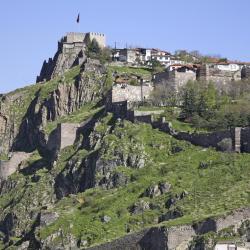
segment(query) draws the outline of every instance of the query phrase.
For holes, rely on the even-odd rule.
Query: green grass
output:
[[[103,190],[99,188],[91,189],[83,193],[63,199],[56,205],[56,209],[61,215],[59,220],[52,225],[42,230],[41,236],[45,238],[62,227],[66,234],[70,230],[77,238],[81,237],[87,240],[90,245],[97,244],[126,235],[125,229],[129,228],[132,232],[140,230],[145,227],[158,226],[156,221],[159,216],[167,211],[164,205],[170,194],[166,194],[153,199],[139,197],[147,187],[165,180],[172,184],[171,194],[179,194],[184,190],[188,191],[188,196],[176,204],[184,214],[182,218],[159,224],[166,226],[189,224],[208,217],[221,215],[240,207],[249,206],[250,202],[250,169],[249,165],[250,155],[246,154],[230,154],[217,152],[212,149],[202,150],[201,148],[192,146],[186,142],[178,141],[163,133],[152,129],[149,125],[143,124],[136,125],[126,122],[123,127],[117,127],[113,133],[105,137],[103,142],[110,146],[104,153],[109,159],[111,153],[120,149],[128,153],[135,149],[133,145],[143,145],[147,160],[146,166],[141,169],[128,169],[123,166],[118,167],[115,171],[125,172],[133,181],[124,187],[110,190]],[[134,203],[141,199],[146,200],[158,205],[160,209],[154,209],[144,212],[143,216],[130,214],[129,209]],[[102,223],[100,219],[104,214],[111,217],[110,223]],[[199,168],[200,162],[209,162],[209,168],[201,170]],[[176,154],[171,151],[176,145],[184,150]],[[70,223],[73,227],[69,227]]]
[[[151,70],[146,68],[140,68],[124,66],[121,67],[117,66],[108,66],[109,69],[113,72],[117,72],[121,74],[134,74],[139,76],[150,77],[151,77]]]
[[[45,130],[46,134],[48,134],[56,128],[59,123],[80,123],[86,120],[92,116],[97,113],[105,107],[96,107],[95,105],[91,104],[86,104],[79,109],[72,113],[66,116],[63,116],[57,119],[56,121],[50,122],[46,125]]]
[[[163,113],[159,115],[154,115],[154,118],[157,119],[164,117],[166,118],[166,122],[171,122],[173,129],[180,132],[191,132],[189,133],[198,132],[196,133],[208,132],[208,130],[200,128],[199,129],[193,126],[191,123],[183,122],[179,120],[178,119],[180,111],[178,108],[168,107],[148,106],[141,106],[135,110],[144,111],[153,111],[164,110],[164,113]]]

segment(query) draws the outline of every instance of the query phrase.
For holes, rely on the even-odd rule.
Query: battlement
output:
[[[103,48],[104,47],[106,46],[106,38],[105,34],[92,32],[90,32],[86,34],[86,38],[87,36],[91,42],[94,39],[98,42],[99,46]]]
[[[101,33],[93,32],[83,33],[73,32],[69,32],[65,34],[67,35],[63,37],[62,42],[65,43],[86,43],[87,37],[91,41],[94,39],[98,42],[101,47],[105,47],[106,45],[106,38],[105,34]]]
[[[89,32],[90,33],[86,33],[92,36],[96,36],[105,37],[105,34],[101,33]]]
[[[86,35],[86,33],[68,32],[70,33],[66,33],[66,35],[63,40],[63,42],[70,43],[84,42]]]

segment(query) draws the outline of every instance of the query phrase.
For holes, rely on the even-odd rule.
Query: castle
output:
[[[86,59],[85,51],[86,51],[87,42],[95,39],[98,43],[101,48],[106,47],[106,37],[104,34],[91,32],[87,33],[79,33],[71,32],[66,34],[58,43],[58,49],[53,59],[51,58],[47,61],[45,60],[42,67],[40,74],[37,78],[36,82],[39,83],[39,82],[48,81],[57,76],[63,75],[64,72],[74,66],[81,65]]]

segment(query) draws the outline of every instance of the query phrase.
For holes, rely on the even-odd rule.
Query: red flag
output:
[[[80,14],[79,12],[77,19],[77,23],[81,22],[80,21]]]

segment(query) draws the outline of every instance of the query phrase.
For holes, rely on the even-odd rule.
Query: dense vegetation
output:
[[[250,123],[250,112],[248,108],[249,98],[250,95],[249,82],[246,81],[234,82],[229,83],[225,86],[216,86],[214,83],[210,82],[190,81],[177,93],[172,89],[160,86],[156,89],[152,95],[153,103],[170,107],[177,107],[180,109],[180,113],[177,118],[180,120],[188,122],[197,129],[206,129],[211,130],[226,129],[238,126],[248,126]]]

